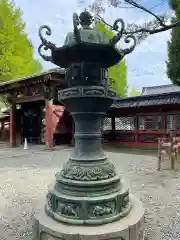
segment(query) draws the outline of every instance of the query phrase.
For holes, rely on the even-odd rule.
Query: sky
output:
[[[33,45],[35,53],[35,57],[40,60],[45,70],[57,67],[56,66],[41,59],[38,54],[37,49],[40,44],[40,40],[38,34],[38,30],[41,25],[48,25],[52,31],[52,35],[47,39],[59,46],[63,45],[64,40],[67,32],[72,31],[72,15],[74,12],[81,13],[79,12],[89,5],[89,1],[85,1],[80,7],[79,0],[15,0],[15,5],[23,11],[23,19],[26,24],[26,30]],[[142,87],[160,85],[169,84],[170,82],[166,75],[167,46],[167,42],[170,36],[170,31],[161,33],[150,36],[140,44],[136,48],[133,52],[126,57],[128,80],[128,84],[134,87],[140,91]],[[126,23],[142,23],[152,18],[150,15],[138,9],[126,9],[128,8],[116,9],[108,7],[103,17],[108,23],[112,24],[116,18],[123,18]],[[149,8],[154,7],[152,11],[159,14],[169,11],[168,0],[140,0],[139,2],[144,6]],[[123,47],[124,43],[122,43]]]

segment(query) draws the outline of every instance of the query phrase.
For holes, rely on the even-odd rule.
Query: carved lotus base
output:
[[[137,198],[130,194],[131,204],[132,202],[132,208],[129,214],[123,218],[114,222],[102,225],[97,225],[99,226],[93,225],[89,226],[83,225],[78,226],[65,224],[61,222],[57,222],[46,214],[43,207],[45,203],[41,201],[35,204],[34,212],[35,212],[34,218],[33,235],[33,240],[66,240],[64,239],[73,240],[75,239],[78,240],[82,239],[87,240],[98,240],[102,239],[107,240],[144,240],[144,209],[141,203]]]
[[[116,176],[116,171],[114,165],[107,160],[107,158],[100,161],[96,161],[89,163],[84,162],[78,163],[75,161],[73,161],[69,160],[64,166],[61,172],[55,175],[57,180],[62,178],[79,181],[96,181],[109,179]]]

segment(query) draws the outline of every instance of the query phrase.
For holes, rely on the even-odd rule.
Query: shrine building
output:
[[[7,102],[10,107],[3,112],[5,115],[0,117],[1,128],[0,135],[1,141],[8,141],[12,147],[23,144],[25,137],[29,143],[40,144],[46,144],[47,148],[51,149],[56,140],[61,143],[62,139],[66,143],[70,141],[72,137],[72,126],[68,126],[72,123],[71,117],[65,110],[63,105],[59,103],[55,105],[56,99],[57,91],[66,87],[66,83],[64,79],[64,71],[58,68],[50,70],[50,71],[16,80],[6,82],[0,84],[0,95],[6,95]],[[54,135],[58,135],[58,139],[55,138]]]

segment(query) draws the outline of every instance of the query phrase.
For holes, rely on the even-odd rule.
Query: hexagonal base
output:
[[[66,240],[64,239],[73,240],[97,240],[101,239],[108,240],[112,239],[117,240],[144,240],[144,213],[145,211],[141,203],[135,196],[131,195],[130,196],[132,204],[132,208],[129,214],[125,217],[115,222],[98,226],[90,226],[82,225],[80,226],[63,224],[54,220],[46,214],[44,210],[44,206],[45,202],[39,201],[41,202],[35,204],[34,211],[35,212],[34,217],[33,236],[33,240]]]
[[[129,189],[127,185],[121,180],[121,188],[111,188],[111,192],[107,193],[105,190],[100,194],[97,195],[96,189],[96,185],[99,185],[99,190],[100,188],[104,189],[108,182],[112,187],[112,183],[116,183],[120,186],[120,181],[117,176],[113,178],[103,181],[88,182],[84,182],[85,186],[89,185],[94,192],[87,191],[85,196],[78,196],[77,192],[82,191],[82,185],[78,190],[77,186],[83,183],[79,182],[72,181],[72,182],[76,188],[76,195],[71,195],[64,193],[63,188],[59,192],[56,187],[57,183],[50,185],[47,196],[47,202],[45,206],[45,210],[47,214],[57,221],[64,222],[69,224],[92,225],[102,224],[115,221],[127,215],[131,209],[131,202],[129,198]],[[51,199],[51,204],[49,201],[49,196]],[[70,182],[68,186],[70,188]],[[69,192],[72,193],[72,191]]]

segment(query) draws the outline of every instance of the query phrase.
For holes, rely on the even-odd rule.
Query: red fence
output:
[[[176,135],[176,136],[180,136],[180,113],[172,113],[174,114],[166,113],[156,113],[152,114],[137,114],[133,116],[117,117],[105,117],[104,121],[103,130],[104,141],[120,143],[121,145],[136,146],[157,146],[158,142],[158,138],[168,136],[170,130],[174,130]]]

